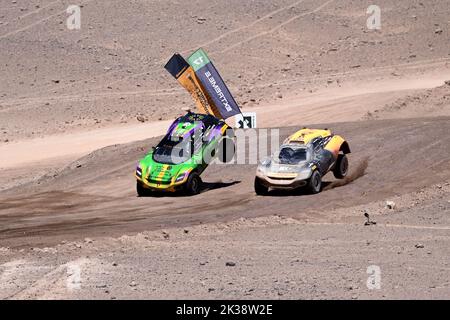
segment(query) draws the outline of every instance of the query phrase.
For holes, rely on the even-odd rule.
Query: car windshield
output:
[[[184,141],[178,140],[180,141],[174,141],[170,139],[166,139],[160,143],[156,148],[153,153],[153,159],[157,162],[167,164],[177,164],[185,162],[190,159],[191,155],[190,151],[191,151],[189,140]]]
[[[284,147],[279,151],[278,156],[278,161],[280,164],[284,164],[293,165],[297,164],[300,162],[307,160],[307,149],[305,148],[300,148]]]

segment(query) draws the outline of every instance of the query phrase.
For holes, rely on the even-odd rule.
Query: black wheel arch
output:
[[[348,154],[351,153],[351,150],[347,141],[344,141],[341,145],[340,150],[338,150],[344,154]]]

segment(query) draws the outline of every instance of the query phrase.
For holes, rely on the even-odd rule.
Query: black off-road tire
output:
[[[185,194],[190,196],[195,195],[200,193],[201,189],[202,181],[200,177],[197,173],[193,172],[189,176],[183,188]]]
[[[137,182],[136,185],[136,189],[138,197],[144,197],[149,195],[150,191],[150,190],[145,188],[140,184],[142,183]]]
[[[334,168],[333,171],[334,176],[338,179],[342,179],[346,177],[348,173],[348,171],[349,165],[347,156],[343,154],[339,154]]]
[[[322,188],[322,179],[321,175],[319,171],[315,170],[312,174],[310,178],[306,187],[308,192],[311,194],[317,194],[321,192]]]
[[[269,188],[263,185],[258,178],[255,178],[254,185],[254,189],[256,194],[259,195],[267,195],[269,190]]]

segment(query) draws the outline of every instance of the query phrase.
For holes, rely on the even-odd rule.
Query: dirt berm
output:
[[[325,176],[324,181],[329,184],[320,195],[285,194],[277,192],[265,197],[256,196],[252,188],[256,165],[212,165],[204,173],[205,190],[199,195],[193,197],[165,196],[136,198],[134,172],[136,161],[158,142],[156,138],[124,145],[117,145],[98,150],[62,169],[51,173],[40,179],[4,192],[0,196],[0,246],[19,247],[33,245],[50,245],[62,240],[78,239],[90,236],[114,236],[155,229],[220,221],[228,221],[241,217],[253,217],[267,215],[282,215],[310,221],[324,217],[333,209],[358,205],[417,190],[421,188],[450,178],[450,156],[448,152],[448,133],[450,129],[450,118],[387,120],[330,124],[325,125],[347,139],[351,147],[350,163],[353,179],[346,185],[334,184],[332,174]],[[302,125],[280,129],[282,139]]]

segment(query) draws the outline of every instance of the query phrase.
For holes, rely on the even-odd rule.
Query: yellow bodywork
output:
[[[161,180],[168,169],[170,167],[168,166],[170,165],[164,164],[161,171],[160,172],[157,177],[159,181],[160,180]]]
[[[329,136],[332,134],[330,130],[314,129],[301,129],[293,134],[287,138],[286,142],[291,143],[298,143],[307,144],[317,137],[322,137],[324,138]]]
[[[341,136],[332,134],[331,130],[323,129],[313,129],[305,128],[296,132],[290,136],[285,140],[285,143],[294,143],[307,144],[311,142],[314,138],[320,137],[324,138],[331,137],[331,139],[325,145],[324,149],[329,150],[336,158],[341,150],[341,147],[345,141]]]
[[[336,135],[334,135],[331,139],[326,145],[324,149],[328,150],[333,153],[334,156],[337,157],[341,149],[342,144],[346,141],[340,136]]]

